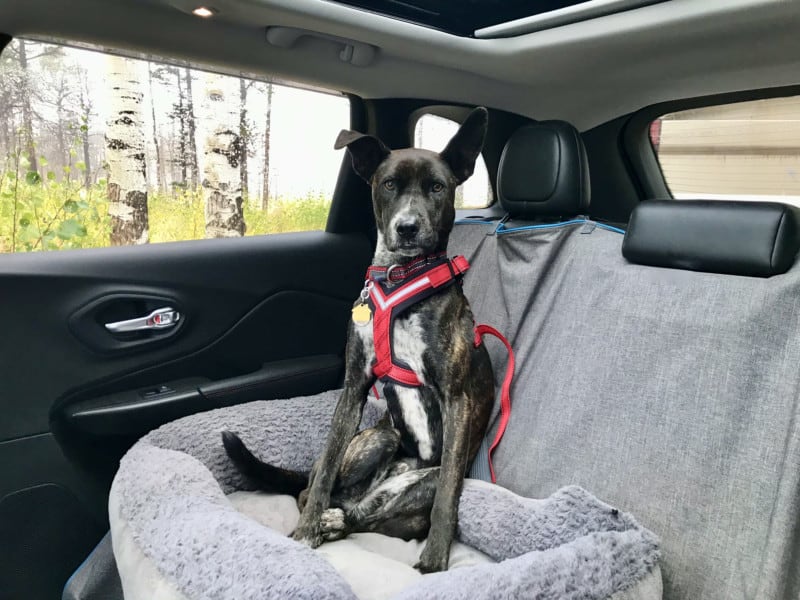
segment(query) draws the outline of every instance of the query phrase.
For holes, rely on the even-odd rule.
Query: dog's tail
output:
[[[271,493],[288,494],[297,497],[307,486],[309,478],[308,474],[289,470],[270,465],[260,460],[250,452],[239,437],[235,433],[228,431],[222,431],[222,438],[223,444],[227,454],[240,471],[246,476],[259,483],[262,489]]]

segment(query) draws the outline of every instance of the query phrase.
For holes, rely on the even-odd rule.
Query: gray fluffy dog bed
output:
[[[653,599],[661,597],[657,539],[627,514],[618,511],[577,486],[563,488],[544,500],[525,499],[493,484],[467,479],[460,502],[458,540],[451,553],[451,568],[447,572],[422,576],[411,568],[423,546],[422,542],[407,542],[374,534],[358,534],[313,550],[288,538],[298,515],[293,498],[245,492],[253,487],[234,469],[221,446],[220,431],[232,429],[262,458],[285,468],[308,470],[323,445],[338,392],[327,392],[317,396],[249,404],[202,413],[163,426],[144,437],[124,456],[112,487],[109,508],[113,544],[126,599],[153,598],[175,599],[368,598],[518,598]],[[373,424],[382,412],[378,402],[368,402],[362,425]]]

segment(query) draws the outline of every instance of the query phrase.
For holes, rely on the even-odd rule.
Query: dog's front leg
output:
[[[348,342],[345,383],[342,395],[335,410],[328,439],[324,451],[315,466],[314,473],[310,482],[301,516],[293,536],[297,540],[313,547],[319,546],[323,541],[320,521],[323,511],[329,507],[331,494],[346,450],[357,430],[372,378],[365,366],[364,352],[357,348],[351,348]]]
[[[421,555],[417,568],[424,573],[447,570],[449,559],[449,551],[456,530],[458,505],[468,462],[471,404],[465,394],[450,400],[444,411],[443,452],[439,481],[431,513],[431,526],[426,545]]]

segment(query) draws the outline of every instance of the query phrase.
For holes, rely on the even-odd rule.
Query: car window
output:
[[[653,122],[650,129],[651,141],[658,157],[666,183],[675,198],[763,200],[781,201],[800,205],[800,96],[793,96],[706,107],[667,114]]]
[[[133,59],[82,49],[15,39],[0,57],[0,252],[52,250],[253,235],[324,228],[342,156],[332,149],[338,130],[349,127],[349,101],[342,96],[245,78],[225,76],[167,63]]]
[[[456,190],[455,205],[457,209],[472,209],[485,208],[493,203],[493,194],[486,165],[482,155],[477,159],[473,175]],[[439,152],[444,149],[448,142],[460,127],[458,122],[432,114],[424,114],[416,122],[414,135],[416,147]]]

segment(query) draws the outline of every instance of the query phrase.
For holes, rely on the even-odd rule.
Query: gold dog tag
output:
[[[355,324],[360,326],[364,326],[370,323],[372,317],[372,313],[368,305],[364,303],[365,304],[358,304],[352,308],[352,319]]]

